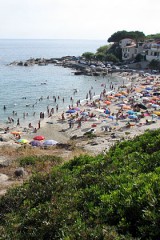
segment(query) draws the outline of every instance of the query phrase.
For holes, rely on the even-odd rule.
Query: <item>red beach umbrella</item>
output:
[[[110,105],[112,103],[109,101],[104,101],[105,104]]]
[[[42,135],[38,135],[40,136],[36,136],[32,139],[40,141],[45,139],[46,138]]]

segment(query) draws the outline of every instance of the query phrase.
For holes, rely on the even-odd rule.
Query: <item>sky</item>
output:
[[[0,39],[89,39],[102,40],[107,39],[114,33],[121,30],[132,31],[142,31],[145,35],[149,34],[160,33],[160,0],[81,0],[0,0]]]

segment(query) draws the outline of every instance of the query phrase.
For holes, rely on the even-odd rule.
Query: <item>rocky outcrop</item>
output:
[[[52,58],[48,59],[42,58],[31,58],[25,61],[18,61],[20,62],[15,61],[9,64],[12,66],[17,66],[30,67],[36,65],[41,66],[45,66],[49,64],[52,64],[69,68],[76,70],[74,73],[76,75],[80,75],[80,74],[84,75],[93,76],[103,76],[107,75],[109,70],[107,68],[103,67],[97,63],[94,63],[97,65],[95,66],[92,64],[84,61],[80,61],[79,58],[77,58],[73,56],[65,56],[67,57],[57,58]]]

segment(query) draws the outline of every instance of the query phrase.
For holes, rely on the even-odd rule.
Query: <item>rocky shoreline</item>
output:
[[[81,57],[69,56],[64,56],[66,57],[56,58],[48,58],[50,59],[42,58],[31,58],[27,60],[23,61],[15,61],[9,64],[9,66],[14,66],[31,67],[36,65],[39,66],[46,66],[50,64],[52,64],[56,66],[60,66],[73,69],[73,73],[76,75],[98,76],[105,76],[109,74],[111,74],[115,72],[131,72],[134,70],[130,69],[115,69],[109,68],[106,66],[101,62],[90,62],[84,61]]]

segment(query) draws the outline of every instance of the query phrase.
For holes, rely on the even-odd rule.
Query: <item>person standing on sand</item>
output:
[[[68,121],[69,125],[69,128],[73,127],[72,126],[71,120]]]
[[[58,103],[56,106],[56,112],[58,112]]]
[[[54,114],[54,108],[51,108],[51,113]]]
[[[20,125],[19,118],[17,120],[17,126],[19,126]]]
[[[61,116],[63,121],[64,119],[65,121],[64,113],[64,111]]]
[[[40,129],[40,119],[38,122],[38,129]]]

